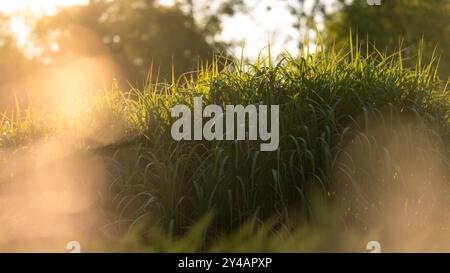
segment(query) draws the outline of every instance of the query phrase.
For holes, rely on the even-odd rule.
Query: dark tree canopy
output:
[[[196,69],[200,59],[209,59],[215,51],[220,51],[224,49],[223,45],[207,41],[212,34],[211,21],[205,26],[209,29],[201,28],[190,13],[184,12],[180,5],[170,6],[160,6],[153,0],[130,0],[102,1],[96,0],[85,6],[73,7],[62,10],[56,15],[42,18],[37,24],[35,30],[35,40],[46,49],[41,57],[52,60],[58,56],[79,55],[93,55],[108,51],[125,73],[125,78],[132,83],[145,80],[150,67],[153,67],[153,72],[159,74],[160,78],[166,79],[171,77],[173,64],[175,75],[179,75],[184,72]],[[51,49],[56,43],[58,47],[57,51]]]

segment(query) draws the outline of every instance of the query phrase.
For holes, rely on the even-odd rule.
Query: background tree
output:
[[[17,79],[21,75],[32,69],[34,64],[28,60],[25,56],[23,51],[18,47],[18,43],[17,38],[14,34],[9,24],[10,16],[0,13],[0,85],[3,85],[10,81]]]
[[[450,55],[447,49],[450,47],[450,1],[446,0],[405,0],[381,1],[381,6],[369,6],[365,0],[354,0],[349,2],[344,0],[338,0],[339,7],[337,11],[326,16],[326,33],[330,42],[336,41],[337,44],[343,44],[348,40],[350,28],[361,39],[361,43],[364,44],[367,35],[370,43],[375,45],[380,50],[391,52],[398,50],[400,43],[404,47],[406,47],[404,53],[406,57],[415,55],[422,38],[424,49],[424,57],[430,58],[435,47],[438,46],[437,54],[441,56],[440,68],[441,75],[446,80],[450,73]]]
[[[192,1],[178,1],[172,6],[160,6],[156,0],[117,0],[113,1],[99,0],[91,0],[89,4],[85,6],[71,7],[60,11],[57,15],[44,17],[36,24],[34,40],[44,49],[41,58],[54,59],[59,56],[82,55],[94,55],[107,50],[114,58],[125,73],[124,78],[133,83],[137,81],[142,82],[146,79],[149,67],[153,66],[153,71],[159,74],[160,78],[170,78],[173,64],[176,77],[184,72],[196,69],[200,59],[208,59],[216,52],[222,52],[227,47],[223,44],[214,42],[214,37],[220,30],[220,18],[233,13],[235,7],[243,3],[235,0],[222,1],[215,9],[205,7],[215,12],[200,12],[203,16],[200,23],[194,13],[196,9]],[[55,46],[59,49],[54,50]]]

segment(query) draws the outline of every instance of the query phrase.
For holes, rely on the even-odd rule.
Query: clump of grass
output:
[[[401,53],[385,56],[375,50],[373,54],[364,55],[355,47],[343,54],[323,51],[314,55],[307,55],[296,58],[286,55],[276,60],[261,57],[255,64],[245,65],[224,60],[225,66],[219,70],[219,59],[209,66],[166,85],[151,85],[137,94],[131,105],[132,119],[142,137],[136,144],[122,149],[113,150],[117,168],[110,169],[116,179],[114,200],[115,208],[134,225],[149,218],[163,225],[170,234],[181,234],[210,211],[214,211],[216,216],[209,230],[211,234],[219,234],[237,228],[251,217],[266,219],[275,215],[279,220],[300,215],[306,219],[312,217],[307,193],[310,187],[320,186],[323,196],[332,197],[331,189],[335,164],[343,148],[350,139],[370,125],[369,116],[378,111],[387,116],[411,116],[427,124],[445,145],[448,155],[449,125],[449,92],[437,76],[435,64],[408,69],[403,67]],[[269,104],[280,104],[280,149],[274,152],[260,152],[258,143],[250,141],[194,141],[174,142],[170,136],[170,108],[178,104],[192,105],[193,96],[202,96],[205,104]]]
[[[220,235],[237,229],[252,219],[258,223],[274,216],[281,224],[295,217],[307,221],[315,218],[309,193],[311,188],[319,188],[325,200],[334,200],[333,183],[338,161],[346,145],[356,136],[370,127],[373,113],[378,113],[386,119],[396,116],[407,116],[423,123],[444,144],[443,159],[448,160],[450,152],[450,92],[445,84],[439,80],[435,59],[425,66],[421,60],[415,68],[403,67],[401,52],[386,57],[374,48],[363,53],[357,45],[352,45],[347,53],[335,53],[333,49],[294,57],[286,54],[275,59],[271,56],[260,57],[253,65],[217,57],[211,65],[200,66],[199,70],[167,83],[150,84],[142,90],[123,92],[114,89],[99,96],[94,109],[103,111],[108,108],[116,115],[108,124],[121,120],[133,135],[121,141],[102,146],[88,146],[104,158],[112,182],[107,192],[102,193],[104,208],[115,214],[115,229],[125,231],[134,226],[161,227],[171,238],[189,231],[204,215],[213,212],[215,216],[209,223],[205,240],[215,241]],[[192,98],[201,95],[205,104],[225,105],[230,104],[263,104],[280,106],[280,148],[274,152],[260,152],[259,143],[252,141],[174,141],[170,134],[171,125],[170,108],[178,104],[192,105]],[[15,145],[23,141],[20,135],[28,135],[31,140],[35,135],[24,118],[6,125],[2,122],[1,131],[9,130],[8,137],[1,137],[2,146]],[[49,123],[54,124],[37,135],[47,135],[67,121],[60,121]],[[29,126],[29,132],[20,126]],[[353,181],[357,188],[360,181]]]

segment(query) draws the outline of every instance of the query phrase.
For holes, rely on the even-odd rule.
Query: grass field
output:
[[[387,251],[442,250],[448,242],[444,232],[450,227],[448,211],[450,198],[450,93],[446,80],[438,79],[437,60],[422,60],[419,52],[416,67],[404,67],[402,52],[387,56],[373,48],[361,49],[356,42],[345,52],[330,50],[305,52],[298,59],[288,55],[273,57],[268,50],[253,64],[218,57],[209,64],[201,65],[199,69],[169,83],[158,83],[151,78],[143,89],[122,90],[117,83],[81,98],[67,98],[48,111],[33,106],[23,107],[18,104],[3,115],[0,130],[2,195],[11,194],[2,199],[9,212],[1,212],[2,221],[9,222],[1,233],[6,241],[16,237],[12,245],[32,241],[16,234],[19,226],[22,234],[47,229],[47,224],[66,232],[57,233],[60,238],[72,240],[75,235],[88,250],[125,251],[365,251],[367,241],[379,240]],[[174,141],[170,134],[171,124],[170,109],[177,104],[192,105],[193,96],[202,96],[204,104],[257,104],[280,105],[280,146],[276,152],[260,152],[258,141]],[[34,204],[44,204],[41,209],[29,210]],[[43,239],[49,235],[41,231]]]

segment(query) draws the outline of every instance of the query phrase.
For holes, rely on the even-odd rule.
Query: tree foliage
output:
[[[350,30],[361,39],[360,44],[364,44],[367,36],[370,43],[376,46],[379,50],[383,50],[389,53],[395,51],[401,46],[405,49],[405,56],[415,55],[423,39],[424,57],[431,58],[434,49],[437,45],[437,56],[441,56],[441,75],[446,79],[450,73],[450,54],[446,52],[450,45],[450,1],[446,0],[407,0],[381,1],[381,6],[369,6],[365,0],[355,0],[350,2],[342,0],[339,0],[339,9],[335,12],[326,16],[326,32],[329,40],[343,45],[348,39]]]
[[[214,51],[224,51],[225,45],[218,43],[214,43],[212,38],[219,30],[220,14],[207,17],[203,25],[199,24],[194,17],[193,10],[185,8],[193,1],[178,2],[172,6],[159,6],[155,0],[118,0],[114,1],[98,0],[92,0],[88,5],[68,8],[62,10],[54,16],[48,16],[40,19],[35,28],[35,41],[44,49],[41,58],[54,59],[59,56],[78,55],[88,56],[108,52],[119,64],[127,79],[132,82],[145,80],[150,67],[162,78],[170,78],[172,74],[172,65],[176,76],[196,68],[200,59],[207,59],[211,57]],[[231,12],[233,6],[240,3],[232,0],[223,2],[222,9],[222,14]],[[59,50],[54,50],[56,44]]]

